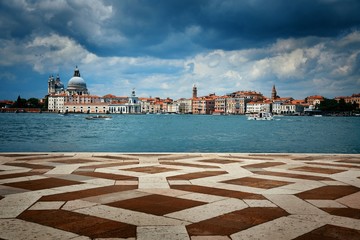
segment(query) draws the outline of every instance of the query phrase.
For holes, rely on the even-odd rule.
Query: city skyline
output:
[[[0,28],[2,32],[0,39],[0,79],[1,83],[0,98],[14,100],[19,95],[25,98],[35,97],[41,98],[47,94],[46,83],[49,75],[60,75],[62,82],[66,84],[72,75],[74,66],[78,65],[92,95],[102,96],[110,93],[119,96],[127,95],[134,87],[140,97],[158,96],[164,98],[191,98],[191,85],[196,84],[199,89],[198,96],[204,96],[213,93],[221,95],[240,90],[256,90],[269,97],[274,83],[280,96],[301,99],[314,94],[330,98],[342,95],[349,96],[360,91],[360,15],[360,3],[356,1],[319,0],[315,1],[273,1],[269,5],[260,0],[244,1],[158,1],[154,3],[149,1],[8,1],[0,2]]]

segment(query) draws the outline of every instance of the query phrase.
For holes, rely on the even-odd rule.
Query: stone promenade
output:
[[[163,154],[74,153],[0,153],[0,239],[152,239],[156,240],[177,239],[203,240],[252,239],[360,239],[360,155],[288,154],[203,154],[199,153]]]

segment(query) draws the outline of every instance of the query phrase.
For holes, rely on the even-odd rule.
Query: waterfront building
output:
[[[251,114],[263,112],[271,112],[272,104],[272,102],[268,100],[265,101],[251,102],[250,102],[246,104],[246,112],[247,114]]]
[[[208,96],[193,98],[192,100],[193,107],[192,105],[193,114],[211,114],[214,112],[215,108],[215,99],[218,97],[214,94],[209,94]]]
[[[89,94],[85,81],[80,75],[80,72],[77,66],[74,71],[73,77],[68,80],[68,86],[65,90],[63,83],[60,80],[60,78],[58,74],[55,80],[53,76],[49,76],[48,83],[48,110],[55,112],[64,112],[66,111],[65,107],[65,103],[84,103],[90,101],[91,104],[93,101],[93,97],[88,96]]]
[[[87,103],[86,104],[73,102],[66,102],[64,105],[64,112],[75,113],[109,113],[109,105],[110,104],[101,102]]]
[[[133,90],[130,97],[128,97],[128,101],[126,102],[122,102],[106,104],[108,105],[109,113],[131,114],[137,114],[141,113],[141,103],[138,97],[136,96],[135,89],[133,89]]]
[[[51,75],[48,80],[48,94],[59,94],[64,93],[64,85],[61,81],[59,75],[55,78]]]
[[[227,99],[230,97],[226,96],[220,96],[215,99],[214,111],[213,114],[220,115],[226,114],[227,112]]]
[[[360,107],[360,93],[356,94],[352,94],[351,96],[343,96],[335,97],[334,99],[338,102],[341,100],[339,99],[344,99],[345,103],[356,104],[356,108],[359,109]]]
[[[191,114],[193,112],[192,107],[192,99],[188,99],[182,98],[180,100],[179,98],[176,102],[178,106],[178,113],[185,114]]]
[[[324,101],[324,97],[323,96],[315,95],[313,96],[309,96],[305,98],[305,102],[311,105],[317,106],[315,105],[322,103],[320,102]]]

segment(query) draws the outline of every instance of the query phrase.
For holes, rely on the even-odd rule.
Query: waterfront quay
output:
[[[110,153],[0,153],[0,239],[157,239],[189,239],[194,240],[215,239],[360,239],[360,154],[250,154],[228,153],[148,153]]]

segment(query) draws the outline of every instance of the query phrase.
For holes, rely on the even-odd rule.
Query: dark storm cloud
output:
[[[281,0],[269,1],[251,0],[247,1],[197,0],[170,1],[166,0],[151,1],[137,0],[105,1],[102,6],[92,7],[84,1],[56,1],[52,3],[45,1],[33,1],[1,2],[1,28],[4,37],[24,37],[34,34],[45,34],[50,31],[76,39],[88,49],[100,55],[114,55],[137,56],[146,55],[160,57],[181,57],[188,56],[205,49],[218,49],[231,50],[258,47],[271,42],[278,38],[313,36],[334,36],[340,33],[360,26],[360,1],[354,0],[309,0],[293,1]]]

